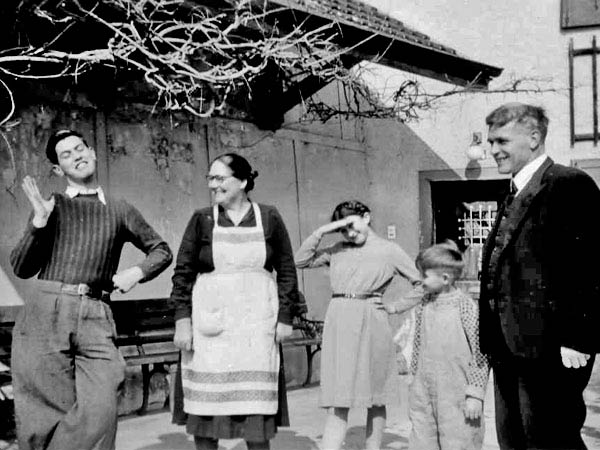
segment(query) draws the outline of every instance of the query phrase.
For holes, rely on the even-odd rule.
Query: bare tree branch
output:
[[[435,93],[426,92],[421,84],[414,80],[405,80],[386,97],[367,85],[362,76],[362,72],[360,68],[353,73],[349,73],[345,78],[338,79],[341,83],[345,100],[342,104],[332,105],[321,101],[317,98],[313,97],[304,100],[304,113],[300,121],[316,121],[326,122],[332,118],[340,116],[345,118],[356,117],[386,119],[394,119],[404,122],[417,121],[422,113],[440,106],[443,100],[453,97],[481,95],[508,94],[540,94],[544,93],[566,91],[568,87],[560,88],[552,85],[549,80],[545,80],[533,77],[513,77],[503,84],[485,89],[476,87],[476,79],[464,87],[458,87]],[[384,91],[390,91],[389,87],[385,86]]]
[[[339,48],[334,42],[336,32],[332,23],[310,30],[302,22],[282,32],[272,16],[286,8],[266,9],[266,2],[260,10],[253,1],[243,0],[233,4],[229,10],[215,13],[204,7],[192,7],[184,0],[109,0],[84,7],[84,1],[64,0],[57,6],[47,1],[35,1],[34,14],[60,31],[40,47],[16,47],[0,53],[0,71],[16,78],[52,78],[73,76],[92,69],[95,65],[135,68],[158,94],[161,108],[168,110],[184,110],[204,118],[223,107],[231,93],[242,86],[248,86],[271,63],[276,64],[291,83],[304,72],[330,80],[346,70],[338,59],[348,50]],[[78,52],[59,47],[58,43],[67,30],[82,24],[93,24],[111,36],[98,48]]]
[[[412,80],[405,80],[387,96],[367,86],[362,77],[363,64],[349,71],[340,58],[375,36],[370,35],[350,48],[340,48],[336,43],[338,33],[334,23],[311,27],[308,18],[293,24],[278,23],[278,14],[288,12],[287,8],[253,0],[224,0],[226,8],[210,8],[188,0],[24,0],[19,3],[20,18],[28,14],[49,27],[47,39],[37,45],[17,45],[9,49],[0,50],[0,75],[28,79],[47,79],[79,76],[100,66],[123,72],[134,72],[155,92],[157,99],[152,110],[184,111],[198,117],[208,117],[222,111],[237,93],[243,92],[251,102],[257,80],[266,75],[276,77],[268,82],[290,88],[310,77],[329,82],[337,79],[342,85],[343,105],[332,105],[313,97],[301,100],[304,107],[303,120],[317,120],[325,122],[336,116],[375,118],[393,118],[405,122],[418,119],[420,114],[439,105],[443,99],[459,96],[506,93],[539,93],[551,90],[526,78],[517,78],[502,86],[485,90],[477,88],[477,78],[468,86],[435,93],[425,92],[421,84]],[[79,27],[93,28],[95,36],[101,36],[87,49],[67,41]],[[388,49],[382,49],[383,56]]]

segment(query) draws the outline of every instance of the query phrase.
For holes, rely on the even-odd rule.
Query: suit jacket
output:
[[[587,353],[600,352],[599,312],[600,298],[600,234],[595,219],[600,203],[600,191],[593,180],[581,170],[556,164],[549,157],[510,205],[502,204],[483,251],[480,301],[480,330],[482,350],[493,357],[502,358],[507,350],[513,354],[526,357],[538,357],[555,353],[563,346]]]

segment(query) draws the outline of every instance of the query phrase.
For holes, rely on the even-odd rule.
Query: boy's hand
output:
[[[482,417],[483,409],[483,400],[472,397],[467,397],[466,399],[464,411],[465,417],[468,420],[476,420]]]

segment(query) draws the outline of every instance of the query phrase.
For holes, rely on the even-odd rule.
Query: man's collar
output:
[[[513,181],[517,189],[517,195],[524,188],[531,179],[535,173],[542,165],[546,160],[549,157],[544,153],[534,159],[527,164],[513,177]]]
[[[89,188],[77,187],[72,185],[68,185],[66,189],[65,193],[69,198],[73,198],[79,195],[97,195],[100,202],[106,205],[106,200],[105,195],[101,186],[94,189]]]

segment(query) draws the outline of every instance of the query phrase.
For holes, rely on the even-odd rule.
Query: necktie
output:
[[[513,180],[511,180],[510,187],[510,191],[508,195],[505,200],[506,206],[507,207],[509,207],[514,200],[515,197],[518,191],[516,186]]]

